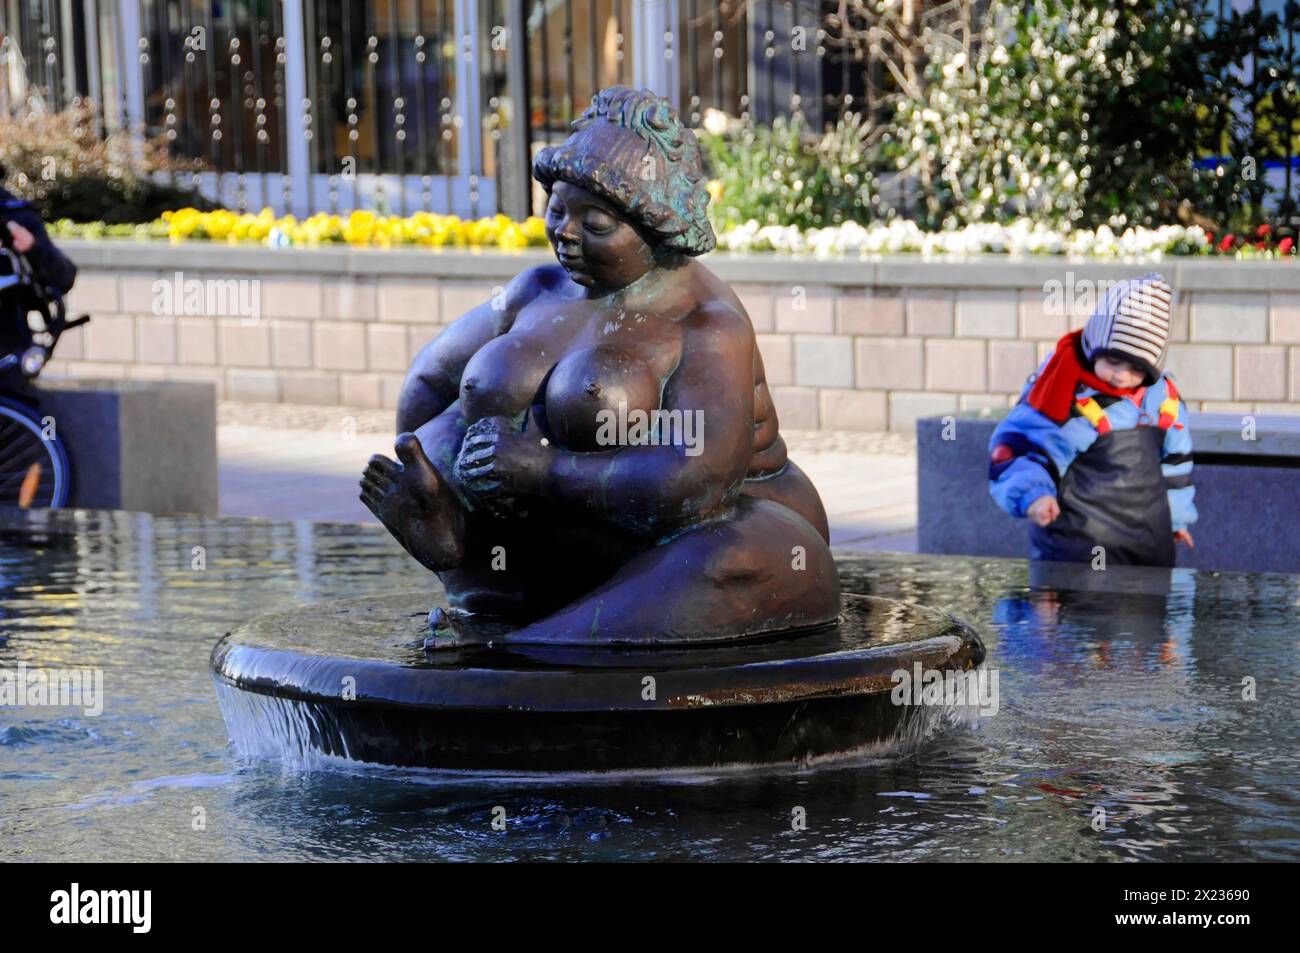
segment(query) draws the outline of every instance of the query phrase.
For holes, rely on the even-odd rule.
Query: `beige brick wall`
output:
[[[94,321],[61,340],[51,372],[78,376],[211,381],[223,398],[393,408],[411,360],[454,319],[497,294],[522,266],[503,255],[484,277],[438,274],[437,259],[411,259],[422,273],[370,275],[344,269],[307,274],[274,264],[274,252],[243,259],[240,272],[218,271],[211,249],[190,268],[181,249],[175,266],[128,268],[83,264],[70,306],[91,313]],[[1053,305],[1036,276],[1063,272],[1070,265],[994,266],[1009,276],[1005,281],[964,282],[938,263],[930,273],[880,263],[822,278],[810,265],[808,281],[790,280],[792,266],[777,267],[769,281],[761,262],[730,283],[752,320],[781,422],[786,428],[880,429],[909,430],[918,416],[1005,407],[1016,399],[1026,377],[1067,329],[1079,326],[1085,314]],[[1196,410],[1300,414],[1300,280],[1279,291],[1276,283],[1256,287],[1227,272],[1222,286],[1180,291],[1168,363],[1186,399]],[[189,279],[256,281],[260,313],[255,316],[156,313],[155,281],[172,279],[178,269]]]

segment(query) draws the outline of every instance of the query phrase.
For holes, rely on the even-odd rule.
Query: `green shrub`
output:
[[[779,117],[769,127],[731,121],[725,131],[699,133],[710,172],[720,185],[720,195],[711,203],[710,214],[716,229],[723,230],[753,219],[763,225],[793,225],[807,230],[850,221],[864,223],[888,216],[889,210],[880,202],[867,139],[869,128],[861,116],[850,114],[819,135],[808,130],[800,112],[791,118]]]
[[[992,0],[977,53],[969,62],[963,54],[934,56],[926,97],[900,102],[894,121],[898,168],[910,171],[919,188],[918,220],[932,227],[1025,216],[1052,226],[1143,225],[1222,221],[1247,206],[1257,212],[1264,198],[1262,145],[1241,107],[1259,93],[1243,81],[1250,52],[1276,30],[1276,17],[1236,13],[1212,30],[1212,12],[1204,0],[1127,0],[1122,4],[1090,0]],[[1226,156],[1222,171],[1197,167],[1204,155]]]
[[[45,220],[99,221],[110,224],[144,223],[157,219],[163,211],[190,206],[209,211],[216,206],[185,185],[172,181],[172,175],[190,175],[197,167],[192,163],[171,157],[162,137],[141,141],[114,132],[101,139],[99,111],[91,104],[82,103],[56,114],[16,116],[0,115],[0,165],[5,169],[4,186],[33,204]]]

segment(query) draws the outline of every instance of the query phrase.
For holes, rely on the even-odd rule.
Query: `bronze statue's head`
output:
[[[552,205],[565,204],[571,195],[615,213],[636,228],[653,253],[703,254],[715,247],[715,237],[706,213],[709,198],[699,143],[667,101],[648,91],[617,86],[599,92],[581,118],[573,122],[574,132],[561,144],[544,149],[534,161],[534,175],[552,197]],[[590,249],[573,241],[584,236],[553,231],[553,217],[562,210],[547,208],[548,232],[563,265],[579,267],[584,258],[591,267],[600,267]],[[582,226],[596,246],[601,233]],[[561,203],[555,203],[556,192],[561,193]],[[577,281],[580,274],[569,268]]]

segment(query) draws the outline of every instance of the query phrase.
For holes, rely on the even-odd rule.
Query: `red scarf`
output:
[[[1078,385],[1083,384],[1101,393],[1118,397],[1132,396],[1139,388],[1115,388],[1095,375],[1079,362],[1081,329],[1067,334],[1059,340],[1053,355],[1037,378],[1027,398],[1029,404],[1057,424],[1063,424],[1069,417],[1071,409],[1075,402]]]

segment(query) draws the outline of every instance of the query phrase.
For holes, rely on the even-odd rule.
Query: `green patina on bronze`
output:
[[[599,92],[583,115],[573,123],[574,132],[564,143],[544,149],[534,162],[534,176],[548,191],[557,180],[577,185],[610,202],[657,239],[658,250],[697,256],[714,249],[717,240],[707,217],[708,194],[702,155],[697,139],[667,101],[646,90],[617,86]]]

